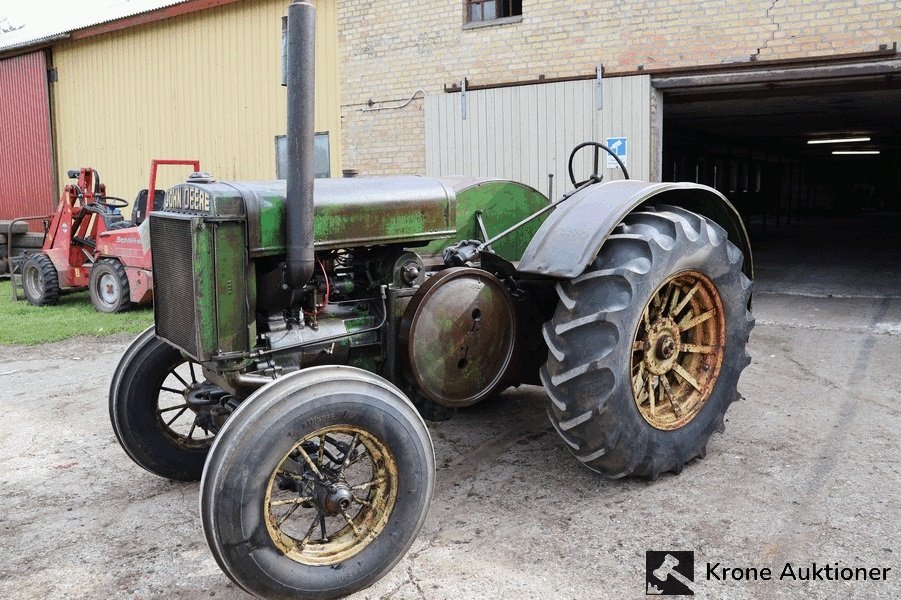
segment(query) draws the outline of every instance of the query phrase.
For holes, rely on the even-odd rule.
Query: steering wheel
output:
[[[106,196],[101,197],[95,197],[94,200],[95,203],[110,209],[117,209],[126,207],[129,204],[127,200],[118,197]]]
[[[573,148],[570,154],[568,164],[568,170],[570,179],[574,186],[578,188],[588,183],[598,183],[603,179],[603,175],[599,175],[599,168],[600,150],[602,150],[614,158],[622,170],[625,179],[630,179],[627,169],[621,159],[607,146],[598,142],[588,141],[579,144]],[[574,159],[576,155],[581,149],[590,146],[594,148],[593,172],[589,178],[578,182],[576,180],[574,172]]]

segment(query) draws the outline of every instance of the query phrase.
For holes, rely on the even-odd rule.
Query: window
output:
[[[317,178],[330,178],[330,159],[329,136],[328,132],[315,133],[314,144],[314,176]],[[287,170],[286,159],[286,151],[287,139],[285,135],[276,136],[276,175],[277,179],[285,179]]]
[[[466,20],[470,23],[489,22],[493,20],[522,15],[522,0],[466,0]]]

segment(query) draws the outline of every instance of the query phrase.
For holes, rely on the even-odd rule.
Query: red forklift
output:
[[[108,195],[97,171],[89,167],[68,171],[68,177],[76,182],[66,185],[55,213],[44,217],[26,217],[10,222],[10,233],[15,222],[42,219],[46,228],[41,251],[14,258],[12,275],[14,299],[19,300],[20,292],[31,304],[39,306],[56,304],[62,293],[89,289],[92,303],[98,311],[109,313],[120,312],[152,300],[152,266],[146,218],[148,213],[162,207],[165,192],[156,188],[157,168],[161,165],[190,165],[196,173],[201,168],[198,160],[156,159],[151,161],[149,189],[140,191],[135,199],[131,219],[126,221],[120,210],[129,204],[124,199]]]

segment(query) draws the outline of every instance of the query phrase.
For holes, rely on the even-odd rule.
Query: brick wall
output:
[[[383,107],[402,103],[420,88],[427,94],[443,93],[443,86],[468,76],[471,85],[507,81],[592,74],[598,62],[609,72],[740,62],[747,62],[752,55],[761,60],[834,55],[877,50],[879,44],[897,41],[900,8],[897,0],[666,0],[641,2],[632,0],[574,0],[567,2],[524,0],[521,22],[464,30],[463,0],[438,0],[417,3],[399,0],[338,2],[344,166],[365,174],[416,173],[425,172],[424,103],[420,96],[403,109],[361,112],[372,101]]]

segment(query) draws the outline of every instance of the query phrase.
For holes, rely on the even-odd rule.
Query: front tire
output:
[[[22,268],[22,278],[25,297],[32,304],[36,306],[54,305],[58,303],[60,292],[58,273],[50,258],[44,254],[37,254],[26,260]]]
[[[196,481],[200,479],[213,438],[213,432],[198,422],[198,412],[186,401],[186,394],[203,389],[205,383],[198,380],[200,366],[182,357],[179,351],[156,337],[155,330],[153,325],[139,335],[128,348],[119,363],[112,379],[109,396],[109,410],[112,427],[121,446],[135,463],[154,474],[169,479],[183,481]]]
[[[92,267],[89,282],[90,297],[93,305],[99,312],[110,313],[118,313],[128,309],[133,305],[130,301],[130,288],[126,271],[123,265],[118,260],[106,258],[97,261]]]
[[[678,207],[642,208],[628,215],[605,243],[592,265],[581,276],[556,286],[560,300],[555,316],[543,328],[550,355],[540,374],[549,396],[549,415],[553,425],[575,455],[584,465],[609,477],[637,476],[655,479],[666,471],[680,472],[686,462],[705,454],[707,441],[714,431],[722,431],[725,410],[738,398],[737,384],[741,371],[751,362],[745,350],[753,320],[748,308],[752,282],[742,273],[743,255],[720,226],[705,218]]]
[[[213,446],[202,479],[200,495],[201,520],[208,544],[221,569],[243,590],[263,598],[322,599],[340,597],[368,587],[389,571],[405,554],[424,523],[435,483],[435,460],[429,433],[414,407],[396,387],[372,374],[352,367],[324,366],[305,369],[266,385],[242,403],[226,423]]]

